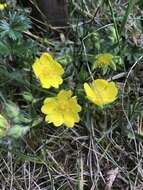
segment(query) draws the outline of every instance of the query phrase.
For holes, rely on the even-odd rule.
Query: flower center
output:
[[[100,54],[96,57],[97,59],[97,63],[100,65],[107,65],[111,63],[109,62],[111,62],[113,57],[112,54],[106,53],[104,54]]]
[[[70,107],[68,102],[66,101],[59,101],[59,109],[61,112],[65,111],[63,112],[68,111],[70,111],[70,108],[68,107]]]

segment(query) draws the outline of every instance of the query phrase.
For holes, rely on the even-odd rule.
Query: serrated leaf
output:
[[[22,32],[23,32],[29,29],[30,27],[31,29],[31,23],[29,19],[28,17],[27,19],[27,17],[23,15],[19,15],[19,14],[15,12],[13,13],[14,12],[10,13],[12,12],[9,13],[9,17],[6,21],[5,19],[0,21],[0,34],[1,38],[7,37],[13,40],[16,40],[21,38],[22,36]]]

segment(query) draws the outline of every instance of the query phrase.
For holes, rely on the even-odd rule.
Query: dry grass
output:
[[[56,28],[52,29],[53,33],[49,33],[49,48],[58,54],[64,54],[68,48],[72,46],[73,50],[74,65],[66,69],[67,74],[66,78],[67,83],[73,90],[77,80],[79,81],[81,68],[77,64],[83,64],[87,72],[89,78],[102,76],[92,70],[88,57],[89,51],[86,41],[92,35],[93,31],[101,33],[106,38],[108,37],[105,31],[111,26],[116,27],[117,47],[120,54],[124,61],[124,66],[115,72],[111,72],[105,76],[107,79],[111,78],[116,81],[120,89],[120,94],[118,99],[113,106],[105,108],[104,110],[90,109],[88,103],[81,102],[85,107],[81,116],[81,122],[72,129],[67,129],[64,127],[56,128],[43,122],[39,124],[28,133],[23,139],[15,140],[11,139],[6,141],[1,144],[0,153],[0,189],[3,190],[104,190],[143,190],[143,147],[142,142],[143,138],[142,134],[143,122],[143,102],[142,61],[143,63],[142,48],[143,41],[142,36],[142,31],[138,25],[141,18],[142,11],[137,5],[130,8],[128,14],[123,7],[127,7],[128,3],[135,3],[132,1],[117,1],[113,2],[97,1],[97,4],[92,1],[85,1],[77,2],[73,0],[69,8],[70,12],[70,20],[71,24],[67,27],[69,31],[65,41],[60,38]],[[30,33],[31,37],[40,44],[40,48],[43,49],[48,46],[41,38],[41,34],[36,37],[37,34]],[[21,99],[15,99],[17,90],[13,90],[15,94],[12,96],[11,91],[6,90],[6,97],[19,103]],[[31,89],[35,96],[41,100],[45,92],[38,89]],[[39,111],[40,103],[32,105],[36,113],[40,115]],[[23,105],[19,105],[26,110],[31,108],[29,104]],[[46,34],[42,32],[42,37],[46,38]],[[118,30],[122,24],[122,31]],[[81,63],[77,62],[82,58]],[[1,88],[5,86],[1,83]],[[70,40],[69,44],[66,40]],[[61,47],[64,49],[62,53]]]

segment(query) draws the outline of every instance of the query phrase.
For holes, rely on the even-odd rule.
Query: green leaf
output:
[[[27,114],[26,116],[19,108],[16,104],[10,101],[9,102],[5,104],[5,108],[3,112],[4,112],[4,113],[11,122],[11,123],[15,125],[15,124],[19,124],[26,125],[31,123],[31,118],[29,118]]]
[[[9,16],[9,19],[6,20],[6,19],[0,21],[0,34],[1,38],[2,38],[6,37],[11,39],[14,40],[20,39],[23,35],[22,32],[23,32],[29,29],[30,27],[31,29],[31,23],[29,19],[28,17],[27,19],[27,17],[23,15],[19,15],[18,13],[14,12],[15,13],[11,12],[13,13],[10,12],[8,16]]]
[[[30,127],[28,126],[24,127],[19,125],[15,125],[15,126],[10,128],[7,132],[7,136],[14,138],[18,138],[24,136],[30,129]]]
[[[23,97],[26,101],[31,102],[35,99],[34,98],[33,96],[30,92],[24,91],[22,94]]]
[[[110,66],[115,72],[117,68],[115,62],[112,61],[110,64]]]
[[[19,120],[20,109],[19,108],[17,105],[10,101],[9,102],[5,104],[4,114],[15,123],[17,123]]]
[[[0,54],[3,55],[9,55],[10,53],[10,49],[8,45],[9,44],[3,43],[5,42],[0,41]]]
[[[105,75],[107,73],[108,69],[107,65],[106,67],[103,68],[103,75]]]

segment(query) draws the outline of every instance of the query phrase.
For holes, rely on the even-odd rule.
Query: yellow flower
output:
[[[5,3],[0,3],[0,10],[4,10],[7,6],[7,4]]]
[[[66,91],[67,90],[61,90],[56,97],[50,97],[45,99],[44,104],[41,109],[41,110],[46,116],[45,120],[49,123],[53,123],[56,127],[60,126],[63,124],[69,128],[71,128],[75,125],[73,124],[79,122],[80,119],[78,113],[79,112],[81,111],[81,107],[77,102],[76,96],[73,96],[72,98],[72,93],[70,90]]]
[[[46,53],[43,53],[40,58],[37,58],[35,62],[32,67],[33,67],[33,70],[36,76],[40,81],[43,88],[47,88],[53,87],[58,88],[60,84],[62,84],[63,81],[62,78],[61,78],[64,72],[64,70],[62,66],[52,58],[50,54]]]
[[[98,65],[96,66],[102,68],[103,67],[107,67],[111,62],[113,58],[113,55],[109,53],[102,53],[104,54],[98,54],[96,57],[96,61],[94,62]]]
[[[86,83],[84,83],[84,89],[86,93],[88,99],[95,104],[102,107],[103,106],[107,104],[111,103],[116,100],[118,92],[118,88],[116,86],[114,82],[109,82],[105,80],[101,79],[96,79],[98,80],[94,80],[90,85]]]

